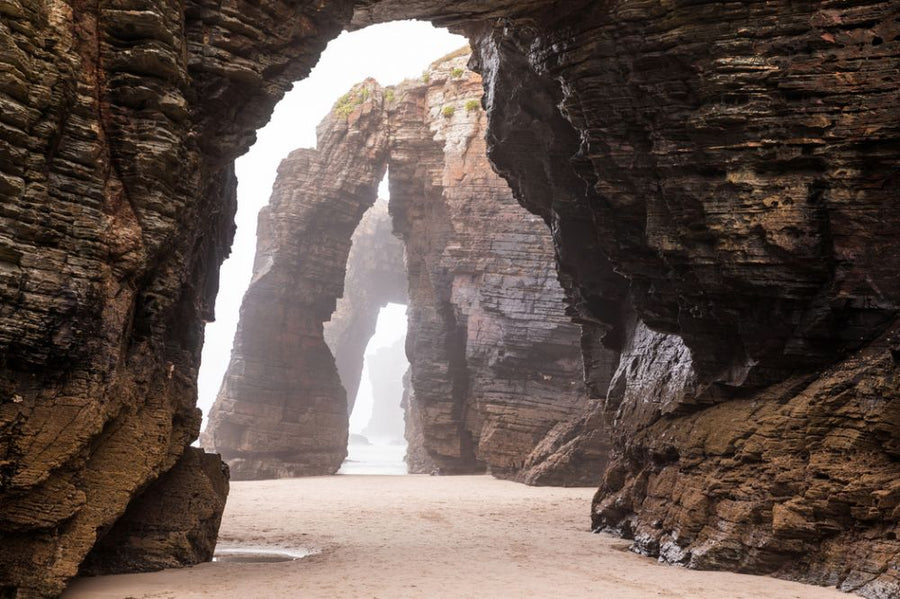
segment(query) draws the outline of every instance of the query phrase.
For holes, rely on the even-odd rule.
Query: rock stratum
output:
[[[282,163],[270,206],[261,216],[255,275],[243,303],[232,358],[204,440],[221,453],[236,478],[260,478],[333,473],[339,465],[346,442],[346,403],[340,383],[356,395],[366,343],[374,332],[379,309],[390,301],[409,301],[408,350],[414,399],[407,401],[413,446],[409,453],[429,456],[422,463],[445,474],[484,471],[533,483],[599,483],[607,452],[586,453],[578,444],[557,452],[558,425],[581,418],[588,402],[578,345],[581,330],[565,315],[564,294],[556,278],[551,236],[541,221],[517,204],[507,184],[492,171],[486,155],[480,77],[466,68],[467,49],[434,63],[420,79],[384,89],[371,80],[344,94],[320,126],[317,150],[298,150]],[[388,167],[391,202],[372,205],[374,178]],[[322,346],[321,321],[339,293],[344,293],[323,332],[333,352],[340,380]],[[305,319],[313,321],[300,340],[287,332]],[[297,159],[308,154],[324,157],[314,165]],[[283,263],[289,278],[271,276]],[[544,445],[538,458],[530,455],[540,442]],[[368,190],[361,196],[350,183]],[[265,466],[246,466],[265,459]],[[397,390],[403,371],[396,372]]]
[[[561,449],[599,419],[610,424],[614,450],[593,510],[594,525],[633,537],[636,548],[669,562],[779,575],[842,588],[870,597],[897,596],[900,510],[896,316],[898,297],[898,74],[900,9],[891,1],[730,3],[647,0],[599,2],[395,0],[111,2],[8,0],[0,3],[0,586],[5,597],[57,596],[92,548],[146,488],[175,466],[199,429],[194,401],[204,320],[211,320],[218,265],[229,250],[234,206],[233,158],[246,150],[290,82],[306,75],[329,40],[344,28],[403,18],[427,19],[468,34],[483,81],[488,155],[519,201],[549,224],[569,312],[582,326],[580,344],[591,401],[587,413],[558,436]],[[467,449],[444,456],[463,465],[482,439],[473,437]]]
[[[210,413],[203,443],[216,449],[230,466],[233,479],[259,479],[336,473],[347,454],[348,410],[346,395],[334,358],[325,341],[323,323],[329,320],[344,289],[345,271],[354,231],[368,208],[374,204],[384,169],[387,136],[381,118],[382,89],[371,80],[357,86],[348,97],[354,108],[352,114],[334,114],[318,127],[318,149],[296,149],[280,164],[270,203],[260,211],[253,276],[243,300],[231,358],[220,391]],[[372,333],[379,304],[370,316]]]
[[[538,444],[553,445],[561,424],[580,417],[589,403],[582,376],[578,329],[564,313],[564,292],[557,281],[551,236],[539,218],[522,210],[505,181],[495,174],[487,159],[485,137],[487,123],[481,103],[481,78],[465,68],[468,56],[461,53],[433,63],[421,80],[399,85],[388,111],[391,134],[389,162],[391,206],[395,229],[406,245],[409,286],[409,320],[407,340],[413,398],[407,402],[431,466],[443,473],[468,473],[488,469],[493,475],[536,483],[596,481],[605,463],[605,451],[591,455],[578,449],[553,456],[554,461],[582,462],[571,469],[582,473],[578,480],[544,470],[555,450],[546,450],[542,460],[528,460]]]

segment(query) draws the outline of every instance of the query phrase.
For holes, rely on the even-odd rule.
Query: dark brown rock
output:
[[[371,79],[350,90],[318,128],[318,148],[294,150],[280,165],[270,204],[260,212],[257,249],[253,277],[244,298],[230,364],[210,416],[204,443],[223,455],[235,480],[330,474],[336,473],[347,454],[348,416],[346,397],[334,361],[324,338],[323,325],[333,314],[337,298],[342,294],[351,237],[365,211],[375,202],[378,184],[384,172],[386,140],[382,116],[382,89]]]
[[[0,6],[0,340],[0,587],[5,595],[55,596],[96,541],[97,530],[111,526],[139,490],[173,466],[197,434],[201,416],[194,406],[204,320],[212,318],[218,266],[230,247],[235,194],[232,159],[243,151],[291,80],[308,71],[316,55],[349,17],[349,3],[302,7],[275,2],[264,12],[249,2],[218,3],[87,3],[14,0]],[[239,29],[226,13],[241,15]]]
[[[896,224],[884,211],[897,197],[884,186],[896,179],[897,127],[884,121],[899,93],[890,67],[899,50],[883,48],[885,39],[897,39],[896,8],[880,2],[814,6],[798,14],[782,3],[757,4],[739,17],[724,5],[596,4],[573,21],[563,12],[477,31],[479,64],[485,75],[491,157],[523,202],[553,225],[560,269],[573,314],[584,326],[583,347],[590,391],[603,399],[617,448],[595,503],[595,525],[635,537],[635,547],[669,562],[774,574],[854,590],[871,598],[896,595],[897,515],[871,507],[897,476],[891,438],[896,435],[894,375],[883,340],[869,346],[896,318],[896,257],[877,258]],[[622,354],[612,378],[600,347]]]
[[[94,575],[148,571],[193,565],[212,560],[218,531],[228,492],[228,469],[218,456],[193,447],[188,448],[173,468],[164,474],[131,502],[125,513],[94,547],[81,567],[81,574]]]
[[[899,447],[892,432],[898,424],[898,373],[884,337],[817,376],[797,375],[757,393],[688,415],[655,420],[650,426],[637,427],[607,475],[594,503],[594,526],[618,530],[635,539],[635,548],[665,561],[700,568],[721,568],[765,573],[828,585],[874,597],[890,597],[900,591],[895,559],[895,541],[900,528],[900,489],[894,472]],[[630,376],[624,403],[633,403],[628,394],[641,392],[641,376]]]
[[[636,371],[619,370],[606,413],[613,419],[617,452],[596,505],[605,526],[641,531],[640,547],[660,546],[665,559],[707,566],[774,572],[773,555],[783,556],[778,574],[844,586],[874,598],[897,594],[889,565],[898,551],[890,481],[897,480],[895,347],[881,340],[897,314],[898,148],[898,7],[887,0],[835,2],[597,2],[396,0],[89,3],[14,0],[0,4],[0,489],[0,588],[5,595],[52,596],[61,590],[102,531],[118,520],[135,494],[175,464],[196,434],[200,418],[193,407],[203,319],[211,319],[217,267],[229,246],[235,200],[231,160],[245,149],[285,89],[309,70],[323,46],[344,27],[407,17],[432,19],[470,32],[483,75],[492,162],[510,183],[518,200],[550,224],[570,312],[583,324],[582,349],[589,391],[604,402],[620,351]],[[698,474],[695,424],[701,439],[716,432]],[[753,438],[759,447],[732,459],[728,442]],[[447,435],[481,427],[459,412]],[[803,553],[798,547],[823,531],[822,548]],[[458,330],[449,340],[457,357],[467,335]],[[682,382],[665,381],[666,364],[676,365]],[[683,517],[686,540],[668,542]],[[475,439],[457,453],[467,461],[474,457]],[[759,466],[769,446],[784,452]]]

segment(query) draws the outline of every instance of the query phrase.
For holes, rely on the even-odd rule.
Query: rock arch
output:
[[[595,506],[595,524],[638,535],[641,550],[689,565],[759,571],[844,587],[871,596],[897,594],[897,573],[888,567],[897,552],[897,285],[897,195],[897,6],[882,0],[845,4],[648,2],[446,1],[204,2],[75,3],[15,0],[2,6],[0,211],[0,586],[5,594],[58,594],[96,540],[123,514],[133,497],[178,463],[199,428],[195,384],[203,320],[211,318],[217,267],[230,243],[234,200],[233,158],[244,150],[290,82],[305,75],[328,40],[343,28],[401,17],[431,19],[469,33],[484,77],[493,161],[523,202],[551,226],[572,313],[586,325],[582,343],[590,386],[603,399],[602,346],[629,356],[606,406],[616,429],[616,452]],[[688,349],[694,378],[686,386],[652,374]]]
[[[465,68],[469,55],[467,48],[434,62],[421,79],[385,89],[370,81],[341,97],[319,128],[319,147],[314,151],[296,151],[282,163],[270,206],[262,215],[254,276],[244,301],[231,362],[205,434],[204,446],[220,451],[237,479],[335,473],[346,454],[348,401],[324,348],[322,321],[342,291],[343,266],[348,260],[347,289],[323,332],[335,354],[341,381],[355,393],[366,343],[374,331],[378,308],[392,299],[409,299],[408,351],[411,364],[411,397],[407,402],[411,453],[425,452],[429,466],[448,474],[490,471],[495,475],[529,482],[598,483],[605,461],[606,438],[598,427],[587,449],[570,447],[564,455],[554,455],[560,426],[573,426],[589,409],[578,345],[580,332],[564,313],[563,292],[557,280],[550,236],[543,224],[516,203],[506,183],[492,171],[486,157],[480,77]],[[371,208],[353,234],[353,249],[345,251],[361,208],[368,207],[376,176],[388,164],[391,220],[385,207]],[[365,187],[365,196],[348,192],[347,185]],[[402,240],[387,241],[392,226]]]

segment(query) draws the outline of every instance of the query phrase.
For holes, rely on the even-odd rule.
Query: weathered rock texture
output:
[[[403,379],[409,367],[405,351],[405,339],[401,338],[394,343],[378,349],[366,356],[373,397],[372,413],[369,421],[362,433],[370,439],[387,439],[400,441],[405,437],[404,412],[401,405],[403,397]]]
[[[594,525],[635,537],[635,548],[668,562],[767,573],[837,586],[875,598],[898,595],[900,499],[896,496],[898,419],[897,358],[887,349],[898,302],[897,252],[884,253],[897,229],[898,139],[897,102],[898,8],[882,2],[820,3],[796,11],[786,2],[745,5],[613,2],[581,10],[576,20],[562,10],[531,22],[516,21],[479,33],[477,51],[485,79],[491,156],[522,202],[551,224],[573,315],[585,324],[583,344],[589,388],[604,400],[617,448],[594,506]],[[597,349],[603,345],[622,355],[612,379]]]
[[[208,441],[230,463],[235,479],[331,473],[340,465],[329,460],[346,436],[346,418],[339,424],[337,408],[345,403],[321,341],[321,315],[309,307],[333,298],[342,288],[306,283],[339,276],[347,258],[348,233],[367,204],[342,189],[345,181],[371,182],[389,164],[393,223],[406,246],[410,301],[408,347],[424,452],[442,473],[476,472],[489,468],[496,475],[540,483],[548,476],[564,482],[563,470],[583,472],[573,481],[599,483],[606,452],[563,449],[544,436],[562,434],[560,423],[582,417],[587,404],[578,345],[580,331],[564,313],[563,292],[556,279],[551,237],[543,223],[516,203],[505,181],[493,172],[487,160],[483,136],[487,121],[480,105],[480,77],[465,68],[469,53],[462,51],[430,67],[421,81],[410,81],[384,92],[371,82],[340,99],[319,131],[341,130],[341,135],[323,136],[316,154],[327,157],[314,166],[281,167],[271,209],[262,215],[255,277],[245,298],[232,361],[210,419]],[[403,298],[402,247],[388,240],[391,222],[383,208],[360,223],[348,266],[346,294],[326,335],[346,368],[343,378],[355,390],[362,367],[362,355],[382,304]],[[529,471],[523,469],[531,451],[544,440],[540,461],[533,459]],[[293,394],[292,412],[274,410]],[[305,416],[299,423],[295,413],[301,408]],[[546,466],[560,462],[556,473]],[[313,466],[294,465],[311,459]],[[293,154],[286,164],[299,163]]]
[[[382,116],[382,89],[371,79],[352,89],[318,128],[318,149],[296,149],[280,164],[270,203],[260,212],[253,277],[243,300],[230,363],[210,416],[204,442],[215,448],[230,466],[233,479],[255,479],[336,473],[347,454],[348,416],[346,397],[334,360],[323,336],[323,323],[330,318],[343,291],[345,272],[352,236],[363,215],[376,200],[377,186],[384,173],[386,137]]]
[[[545,482],[539,459],[524,468],[533,449],[551,432],[557,438],[560,423],[583,415],[587,405],[579,347],[580,331],[564,313],[563,294],[556,277],[551,238],[540,218],[525,213],[514,199],[507,183],[495,174],[487,160],[484,137],[486,120],[481,104],[481,78],[465,68],[468,55],[460,53],[433,64],[421,81],[404,83],[395,90],[396,100],[388,105],[391,129],[389,171],[394,227],[406,244],[410,292],[408,342],[412,381],[425,450],[442,473],[471,472],[487,467],[495,475],[538,483]],[[571,451],[565,455],[583,472],[582,480],[598,481],[606,455],[601,449],[589,458],[587,452]],[[544,461],[554,452],[543,449]]]
[[[347,394],[348,412],[352,412],[361,376],[365,351],[369,340],[375,332],[380,309],[390,303],[406,304],[407,300],[406,277],[402,244],[392,233],[392,224],[386,201],[378,201],[364,215],[352,236],[352,245],[347,262],[343,296],[338,300],[336,310],[324,327],[325,340],[335,359],[342,384]]]
[[[203,319],[210,319],[218,265],[228,248],[235,195],[231,161],[246,148],[291,80],[304,76],[323,47],[342,27],[415,16],[468,31],[484,75],[492,161],[514,188],[517,199],[550,224],[570,309],[583,324],[582,348],[589,389],[603,403],[615,427],[616,455],[597,500],[595,524],[640,534],[638,545],[673,562],[775,573],[851,588],[871,597],[896,596],[898,502],[896,342],[889,337],[898,299],[898,35],[898,6],[887,0],[734,3],[677,1],[417,0],[102,2],[7,0],[0,3],[0,560],[0,588],[5,595],[56,595],[103,531],[119,518],[136,494],[177,462],[200,424],[193,406]],[[608,352],[626,354],[625,368],[611,367]],[[709,436],[734,442],[698,447]],[[824,539],[807,552],[814,534]]]
[[[174,467],[159,478],[130,504],[125,513],[94,547],[81,567],[81,574],[113,574],[187,566],[211,560],[214,552],[218,531],[228,492],[228,469],[217,455],[206,453],[201,449],[191,447],[187,449]]]
[[[407,370],[402,380],[403,388],[403,394],[401,404],[404,414],[404,434],[407,444],[407,450],[405,458],[409,474],[428,474],[436,472],[436,466],[429,456],[425,446],[422,417],[419,405],[415,400],[415,394],[411,381],[411,371]]]
[[[219,265],[230,245],[235,196],[232,159],[246,149],[291,80],[305,75],[318,52],[350,16],[350,4],[306,5],[231,3],[143,1],[90,3],[65,1],[13,0],[0,3],[0,352],[0,595],[56,596],[94,544],[99,531],[112,526],[138,492],[174,465],[198,433],[200,414],[194,404],[204,320],[211,319]]]

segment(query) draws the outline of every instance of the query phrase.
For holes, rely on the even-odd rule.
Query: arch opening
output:
[[[405,351],[406,333],[406,305],[391,303],[380,309],[376,330],[366,347],[360,383],[349,420],[348,455],[337,474],[406,474],[408,470],[406,459],[407,443],[405,436],[404,385],[409,367]]]

